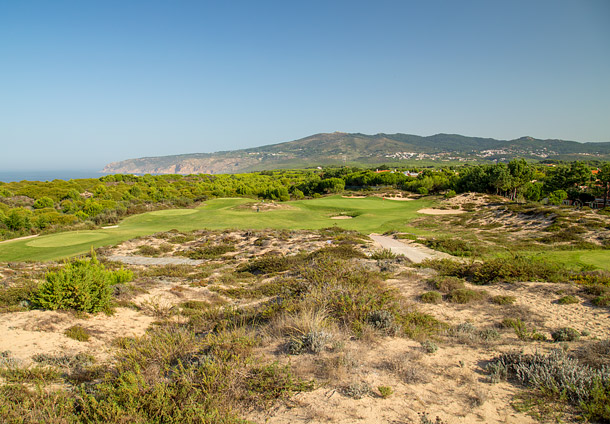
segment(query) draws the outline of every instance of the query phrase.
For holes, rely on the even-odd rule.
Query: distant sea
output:
[[[101,173],[96,171],[72,170],[66,170],[42,171],[38,170],[28,171],[0,171],[0,182],[16,182],[24,180],[33,181],[51,181],[55,179],[67,180],[74,179],[99,178],[108,174]]]

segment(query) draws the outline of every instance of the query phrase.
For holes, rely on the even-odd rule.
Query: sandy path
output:
[[[28,239],[38,237],[38,234],[34,235],[33,235],[16,238],[3,241],[0,241],[0,244],[11,242],[15,241]]]
[[[198,265],[206,262],[202,260],[195,260],[186,258],[170,257],[164,257],[158,258],[152,257],[117,255],[111,255],[106,258],[110,261],[114,261],[132,265]]]
[[[413,263],[419,263],[426,259],[441,258],[450,258],[450,255],[430,249],[424,246],[412,244],[406,244],[391,237],[375,234],[371,234],[370,236],[373,241],[383,248],[391,250],[394,254],[403,255]]]

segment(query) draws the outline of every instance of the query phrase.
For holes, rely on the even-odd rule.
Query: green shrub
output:
[[[432,354],[438,351],[438,347],[435,343],[430,340],[426,340],[422,342],[421,341],[421,346],[425,353],[430,354]]]
[[[78,341],[88,341],[90,337],[90,334],[88,330],[83,327],[79,325],[75,325],[66,329],[64,333],[67,337],[71,338]]]
[[[557,330],[551,334],[552,337],[555,342],[574,341],[579,340],[581,333],[576,330],[572,328],[568,327],[564,327]]]
[[[434,291],[428,291],[430,292],[423,293],[421,296],[421,301],[425,303],[436,304],[440,303],[442,300],[442,294],[438,292]]]
[[[488,294],[484,291],[478,291],[467,289],[456,289],[449,293],[447,297],[447,301],[454,303],[465,304],[477,301],[483,300]]]
[[[537,258],[518,255],[510,257],[494,258],[476,262],[466,263],[454,261],[448,259],[432,260],[425,260],[418,266],[434,268],[444,275],[465,278],[476,284],[489,284],[502,281],[506,282],[521,281],[545,281],[556,282],[567,278],[567,269],[562,265]]]
[[[392,388],[388,386],[378,386],[378,390],[382,398],[385,399],[391,396],[394,392]]]
[[[452,291],[457,289],[461,289],[465,288],[464,280],[456,277],[446,276],[437,276],[430,280],[429,280],[432,284],[434,288],[443,293],[448,293]]]
[[[602,296],[598,296],[593,299],[592,302],[595,306],[603,307],[607,307],[610,306],[610,295],[604,295]]]
[[[378,260],[391,259],[395,259],[398,255],[394,253],[389,249],[383,249],[375,251],[371,254],[370,258],[373,259]]]
[[[563,305],[573,304],[577,304],[580,303],[580,300],[576,297],[572,295],[566,295],[557,300],[557,303]]]
[[[268,274],[286,271],[297,267],[303,263],[305,259],[304,255],[281,256],[270,254],[266,254],[241,266],[236,270],[239,272],[249,272],[256,275],[263,274]]]
[[[511,305],[515,303],[517,299],[513,296],[505,295],[498,295],[491,298],[492,302],[499,305]]]
[[[367,322],[376,329],[383,331],[387,333],[391,333],[396,327],[394,315],[390,312],[385,310],[374,310],[368,314],[367,318]]]
[[[151,246],[147,245],[143,245],[138,247],[138,254],[145,256],[155,257],[159,255],[161,252],[158,248]]]
[[[365,254],[351,245],[347,244],[340,244],[342,245],[325,247],[311,253],[307,258],[314,258],[322,256],[328,256],[337,259],[341,259],[345,260],[355,258],[366,258]]]
[[[544,334],[540,333],[533,327],[530,331],[524,322],[519,319],[507,318],[502,321],[502,326],[507,327],[512,327],[514,330],[516,335],[520,340],[527,341],[544,341],[548,338]]]
[[[474,256],[480,254],[480,250],[472,243],[467,242],[461,239],[453,238],[439,238],[441,239],[432,238],[424,241],[424,244],[433,249],[436,250],[448,253],[455,256]]]
[[[4,287],[0,286],[0,313],[5,312],[14,312],[26,309],[29,305],[31,297],[35,294],[38,288],[38,284],[28,280],[27,281],[23,281]]]
[[[519,383],[538,390],[546,394],[555,401],[568,402],[580,409],[587,422],[610,422],[610,374],[607,369],[596,369],[582,364],[576,359],[569,356],[561,349],[556,349],[548,354],[540,354],[508,353],[492,360],[487,367],[492,383],[510,377]]]
[[[235,246],[231,243],[223,243],[221,244],[201,247],[186,252],[185,254],[188,258],[196,260],[205,259],[212,259],[220,257],[226,253],[235,251]]]
[[[125,271],[119,271],[117,278],[112,271],[108,271],[97,260],[94,253],[91,259],[79,259],[66,263],[63,269],[56,272],[47,272],[45,279],[32,299],[33,306],[37,308],[55,310],[59,309],[68,310],[75,310],[93,313],[110,310],[112,290],[111,285],[114,281],[125,278]]]

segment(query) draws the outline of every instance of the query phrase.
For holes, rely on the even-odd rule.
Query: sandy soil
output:
[[[427,279],[436,274],[432,270],[413,268],[403,262],[390,260],[394,270],[386,283],[400,292],[407,304],[452,326],[468,322],[480,329],[495,328],[502,334],[500,340],[489,342],[473,342],[442,333],[434,339],[440,349],[434,354],[426,354],[417,340],[373,334],[358,340],[346,337],[336,349],[313,355],[292,356],[280,353],[278,340],[263,343],[258,352],[266,360],[290,364],[296,374],[307,380],[316,378],[316,390],[295,395],[290,400],[263,411],[253,409],[245,417],[257,423],[421,423],[418,413],[428,412],[432,421],[438,415],[446,423],[535,423],[532,418],[513,409],[511,403],[521,388],[508,383],[490,384],[484,369],[486,362],[504,352],[521,349],[526,352],[547,351],[558,346],[550,342],[525,342],[518,339],[513,330],[501,329],[496,325],[507,317],[521,317],[529,328],[534,328],[548,336],[557,328],[568,326],[591,335],[569,345],[572,350],[595,339],[607,339],[610,326],[609,308],[596,308],[584,299],[574,305],[558,305],[557,299],[567,293],[579,295],[574,285],[528,282],[482,286],[466,284],[467,288],[486,291],[489,296],[509,295],[517,298],[514,305],[498,306],[488,300],[465,305],[448,303],[426,304],[420,301],[421,294],[432,289]],[[135,308],[118,307],[114,315],[77,316],[71,313],[51,311],[30,311],[0,314],[0,352],[10,350],[14,356],[27,364],[36,353],[60,354],[87,352],[104,362],[112,358],[112,342],[117,336],[141,336],[151,324],[160,317],[169,315],[178,304],[186,300],[219,301],[232,302],[209,289],[212,285],[235,284],[231,279],[221,280],[223,272],[232,271],[240,261],[268,253],[280,255],[315,250],[327,245],[327,240],[316,233],[304,231],[249,231],[203,232],[194,235],[194,240],[175,245],[173,249],[189,249],[213,243],[235,242],[236,251],[225,254],[224,259],[230,259],[225,269],[214,268],[210,277],[202,277],[202,287],[194,287],[182,277],[145,277],[137,281],[142,292],[130,300]],[[168,237],[159,235],[126,242],[106,252],[111,260],[116,255],[143,262],[126,266],[138,270],[145,270],[163,260],[187,258],[167,252],[157,259],[134,255],[140,245],[158,246],[168,242]],[[421,246],[378,235],[371,235],[372,242],[363,242],[359,247],[369,254],[380,248],[388,248],[415,261],[428,257],[450,256]],[[92,335],[88,342],[79,342],[63,335],[66,328],[77,324],[85,327]],[[379,395],[379,386],[389,386],[394,392],[386,400]],[[5,278],[13,278],[17,270],[7,268],[1,270]],[[355,387],[367,388],[360,399],[353,397]],[[378,261],[359,259],[372,268],[381,266]],[[195,273],[203,266],[188,262]],[[232,301],[240,307],[253,300]]]

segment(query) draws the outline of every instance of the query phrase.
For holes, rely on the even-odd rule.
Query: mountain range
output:
[[[544,140],[527,137],[511,140],[500,140],[449,134],[438,134],[430,136],[421,136],[398,133],[369,135],[358,133],[335,132],[317,134],[297,140],[247,149],[209,153],[198,153],[131,159],[107,164],[101,172],[107,173],[164,174],[183,174],[204,173],[211,174],[248,172],[268,169],[299,168],[341,164],[356,165],[394,164],[431,163],[455,162],[484,163],[509,160],[518,157],[533,160],[555,159],[560,160],[610,160],[610,142],[592,142],[584,143],[562,140]]]

